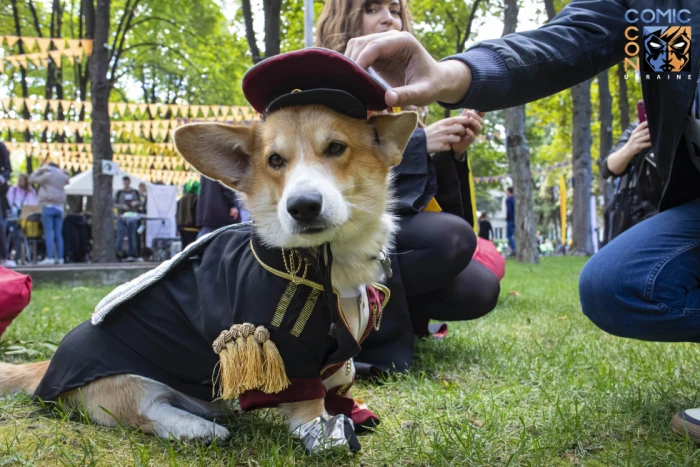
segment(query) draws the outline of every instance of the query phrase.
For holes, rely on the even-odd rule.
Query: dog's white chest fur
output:
[[[370,316],[367,294],[365,285],[353,290],[344,291],[340,291],[340,299],[341,309],[349,328],[355,339],[359,341],[368,325]]]

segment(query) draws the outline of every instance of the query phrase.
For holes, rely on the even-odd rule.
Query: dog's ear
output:
[[[251,177],[251,157],[254,153],[255,145],[256,125],[246,126],[235,126],[218,123],[193,123],[177,127],[172,135],[176,148],[184,158],[206,177],[216,180],[238,191],[246,193]]]
[[[378,136],[380,148],[386,164],[390,167],[397,166],[401,161],[403,152],[417,124],[417,113],[413,112],[402,112],[395,114],[385,114],[373,116],[369,121],[375,128]]]

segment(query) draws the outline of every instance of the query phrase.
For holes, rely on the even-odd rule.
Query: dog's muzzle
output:
[[[287,202],[287,210],[291,217],[296,221],[298,228],[298,233],[305,234],[310,234],[322,232],[328,227],[322,218],[321,213],[323,206],[323,196],[317,191],[311,191],[288,197]]]

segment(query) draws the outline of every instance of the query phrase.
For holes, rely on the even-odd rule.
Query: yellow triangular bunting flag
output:
[[[46,53],[47,53],[50,47],[51,41],[51,39],[47,38],[38,38],[37,40],[39,47],[40,51],[45,54]]]

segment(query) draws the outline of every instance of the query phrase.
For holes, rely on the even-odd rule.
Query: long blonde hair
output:
[[[338,52],[344,53],[350,39],[361,36],[363,31],[363,15],[365,8],[376,1],[370,0],[327,0],[323,10],[316,24],[316,46],[330,49]],[[408,0],[399,0],[401,5],[400,17],[403,31],[412,32],[412,18],[408,6]]]

